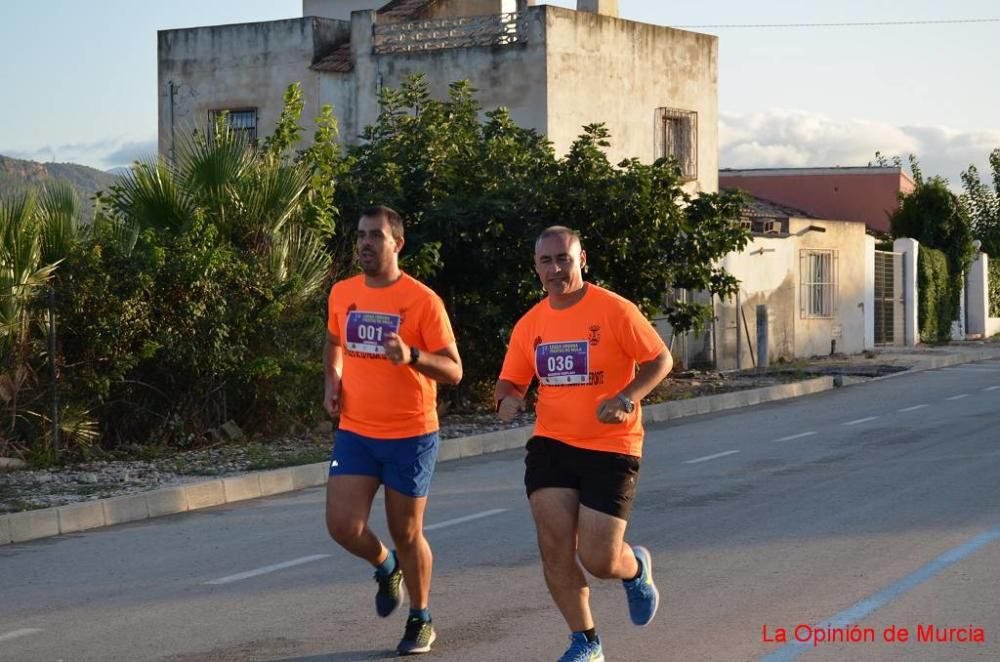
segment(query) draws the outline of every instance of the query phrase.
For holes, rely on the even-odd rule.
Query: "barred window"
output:
[[[800,250],[800,310],[802,318],[832,318],[836,307],[838,280],[838,265],[837,252],[833,250]]]
[[[697,112],[663,107],[655,110],[655,142],[654,159],[673,157],[679,164],[682,176],[686,180],[693,180],[697,178]]]
[[[226,113],[230,130],[239,135],[246,140],[246,144],[253,144],[257,138],[257,108],[251,108],[249,109],[225,109],[210,111],[209,116],[210,127],[214,126],[217,117],[222,113]],[[210,137],[213,132],[209,130]]]

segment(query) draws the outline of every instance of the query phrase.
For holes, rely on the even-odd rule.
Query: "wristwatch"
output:
[[[418,348],[412,345],[410,348],[411,355],[409,360],[408,365],[415,365],[419,359],[420,353]]]
[[[635,402],[622,394],[618,394],[617,397],[622,404],[624,411],[629,414],[633,413],[635,409]]]

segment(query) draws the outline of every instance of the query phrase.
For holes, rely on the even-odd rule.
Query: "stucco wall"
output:
[[[866,252],[866,240],[865,225],[856,222],[819,221],[812,219],[794,219],[790,220],[790,233],[799,234],[797,248],[801,250],[808,249],[835,250],[838,264],[836,305],[833,319],[802,319],[798,313],[802,307],[801,288],[796,288],[797,339],[796,348],[797,356],[825,355],[830,353],[832,340],[836,340],[836,351],[846,353],[858,353],[865,349]],[[807,230],[811,225],[825,228],[826,232],[812,232]],[[795,256],[795,270],[799,269],[798,252]]]
[[[380,86],[398,88],[409,75],[419,73],[426,75],[431,94],[436,98],[446,98],[450,83],[467,79],[477,91],[476,96],[485,112],[504,105],[510,109],[513,120],[521,126],[546,132],[545,63],[545,39],[543,14],[532,9],[525,23],[525,43],[491,47],[456,48],[380,55],[372,53],[367,36],[370,32],[370,21],[375,14],[355,14],[351,42],[355,70],[349,74],[324,74],[320,84],[323,103],[332,103],[342,123],[342,134],[346,140],[353,140],[366,126],[376,121],[379,110],[374,91]]]
[[[909,194],[913,189],[913,182],[897,168],[825,168],[821,169],[772,169],[723,171],[719,173],[719,183],[722,188],[738,188],[749,192],[756,196],[801,210],[820,218],[831,218],[864,222],[869,228],[881,232],[889,232],[889,217],[898,207],[898,193]]]
[[[654,159],[654,118],[656,108],[667,107],[698,112],[698,189],[710,192],[718,191],[718,71],[718,37],[543,5],[532,11],[545,11],[547,27],[548,134],[558,153],[564,153],[586,124],[605,122],[611,133],[611,147],[607,150],[613,163],[632,156],[648,163]]]
[[[722,266],[740,280],[740,304],[745,320],[738,316],[735,298],[721,302],[716,307],[718,319],[716,325],[717,365],[720,369],[747,368],[754,367],[750,347],[756,356],[756,305],[767,304],[769,319],[769,336],[768,353],[772,361],[782,357],[790,358],[796,355],[796,294],[798,262],[794,239],[755,236],[742,252],[729,254],[722,260]],[[740,342],[740,363],[737,367],[737,342]]]
[[[303,119],[308,120],[318,115],[320,106],[319,75],[308,68],[317,52],[322,52],[331,42],[348,34],[349,23],[317,18],[304,18],[268,22],[159,31],[158,37],[159,146],[161,154],[169,154],[172,135],[179,137],[197,128],[204,130],[207,126],[209,111],[223,109],[258,108],[258,135],[262,137],[270,133],[282,109],[284,89],[292,82],[301,81],[304,100]],[[170,81],[176,87],[171,104]]]
[[[727,255],[721,264],[741,281],[740,301],[746,323],[738,317],[735,300],[722,302],[716,306],[718,319],[716,333],[718,367],[725,369],[736,368],[736,337],[742,342],[740,368],[753,367],[750,348],[756,356],[756,305],[767,304],[769,320],[769,339],[768,350],[771,361],[829,354],[832,340],[836,340],[836,352],[858,353],[866,348],[866,285],[866,260],[868,240],[862,223],[790,218],[788,237],[755,236],[744,251]],[[833,318],[802,318],[800,251],[809,249],[835,250],[838,266],[836,303]],[[809,231],[810,226],[824,227],[826,232]]]

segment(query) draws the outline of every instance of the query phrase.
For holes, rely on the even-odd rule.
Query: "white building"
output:
[[[444,97],[449,83],[469,79],[484,110],[506,105],[516,123],[547,134],[559,154],[564,153],[586,124],[604,122],[613,136],[609,156],[614,161],[634,156],[647,163],[667,153],[679,158],[695,192],[718,190],[717,98],[718,39],[714,36],[618,19],[616,0],[579,0],[577,11],[516,0],[303,0],[303,18],[265,22],[160,31],[158,36],[159,148],[167,156],[180,133],[206,127],[215,112],[229,110],[230,122],[258,138],[273,126],[282,109],[282,93],[291,82],[301,81],[305,102],[304,121],[318,115],[323,104],[333,104],[343,139],[351,142],[378,117],[378,90],[383,86],[398,87],[410,74],[425,73],[433,95]]]

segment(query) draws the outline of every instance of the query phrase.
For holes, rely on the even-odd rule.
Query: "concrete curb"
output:
[[[174,514],[319,486],[326,484],[328,465],[323,462],[163,488],[143,493],[0,516],[0,545],[15,543],[134,521]],[[825,376],[792,383],[651,405],[643,408],[643,422],[648,425],[690,416],[727,410],[823,392],[835,388],[834,377]],[[484,434],[443,440],[439,454],[439,462],[448,461],[523,447],[532,432],[532,426],[522,426]],[[924,365],[877,379],[998,357],[1000,353],[984,351],[973,354],[934,356]]]

